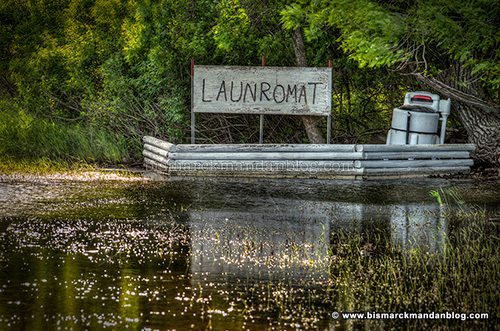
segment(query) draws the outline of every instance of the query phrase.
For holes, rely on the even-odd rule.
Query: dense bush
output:
[[[16,157],[48,157],[109,162],[126,162],[141,159],[141,136],[148,134],[177,143],[189,142],[190,62],[193,57],[200,64],[259,65],[263,54],[267,56],[267,65],[294,66],[296,61],[291,29],[304,28],[309,66],[326,66],[328,59],[333,59],[333,136],[335,142],[381,142],[388,127],[392,108],[400,103],[407,89],[425,89],[412,78],[395,71],[397,62],[408,60],[402,52],[391,53],[391,42],[396,42],[404,25],[400,16],[386,13],[397,10],[414,10],[401,4],[402,8],[372,4],[364,7],[363,15],[354,13],[346,1],[335,1],[336,5],[319,4],[315,2],[299,1],[291,7],[281,0],[255,1],[243,0],[195,1],[163,0],[159,1],[103,0],[53,0],[17,1],[9,0],[0,2],[0,138],[2,142],[0,153]],[[258,138],[258,119],[251,116],[199,116],[200,142],[256,142]],[[267,142],[308,142],[300,119],[268,116],[265,124]],[[491,60],[477,61],[474,71],[485,69],[486,78],[496,68]],[[342,25],[342,11],[357,22]],[[367,30],[360,35],[358,30],[367,24]],[[379,48],[370,46],[379,39]],[[324,133],[325,123],[318,123]],[[370,41],[370,33],[378,38]],[[490,45],[488,37],[482,45]],[[374,18],[366,23],[363,18]],[[449,37],[447,43],[454,45]]]

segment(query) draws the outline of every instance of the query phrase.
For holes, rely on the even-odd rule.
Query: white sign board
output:
[[[329,116],[331,112],[331,90],[332,68],[275,67],[250,67],[228,66],[198,66],[194,67],[193,90],[193,113],[225,113],[258,114],[309,115]]]

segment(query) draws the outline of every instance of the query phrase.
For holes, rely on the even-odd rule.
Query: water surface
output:
[[[327,294],[331,283],[329,251],[332,239],[338,231],[357,233],[371,231],[404,250],[418,249],[429,254],[440,254],[451,231],[445,211],[428,192],[440,189],[451,192],[460,206],[478,206],[496,212],[500,203],[499,182],[487,182],[438,180],[366,182],[360,181],[186,179],[174,179],[164,182],[142,181],[80,181],[48,179],[22,180],[5,177],[0,184],[0,329],[31,330],[67,329],[216,329],[302,329],[310,327],[324,329],[362,328],[363,324],[357,324],[331,319],[330,313],[346,303],[335,302]],[[370,249],[362,246],[359,254],[370,255]]]

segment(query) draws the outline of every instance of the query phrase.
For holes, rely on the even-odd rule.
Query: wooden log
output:
[[[416,145],[394,145],[372,144],[366,144],[364,145],[356,145],[356,150],[366,152],[398,152],[439,151],[470,151],[468,152],[475,151],[476,145],[472,144],[438,144]]]
[[[357,160],[362,158],[362,153],[353,152],[349,153],[323,152],[322,153],[316,152],[303,152],[299,153],[283,152],[202,152],[189,153],[169,152],[168,157],[173,160]]]
[[[248,175],[253,175],[257,174],[266,175],[284,175],[289,174],[292,176],[304,176],[306,177],[318,175],[318,174],[327,175],[351,176],[353,175],[362,176],[363,172],[359,169],[355,169],[347,171],[319,171],[321,170],[313,171],[271,171],[267,170],[255,171],[236,171],[231,169],[223,170],[211,171],[203,170],[173,170],[169,168],[168,173],[174,176],[181,175],[189,175],[202,176],[216,174],[225,174],[229,173],[237,175],[244,177]]]
[[[363,176],[360,172],[346,173],[318,172],[314,173],[284,172],[247,172],[243,173],[239,172],[232,172],[228,171],[220,172],[179,172],[171,171],[167,174],[169,178],[203,177],[215,177],[238,178],[239,181],[242,178],[271,178],[275,179],[288,178],[315,179],[340,179],[347,180],[362,179]]]
[[[237,171],[241,172],[248,171],[277,171],[306,172],[330,171],[337,172],[355,170],[354,161],[288,161],[266,160],[182,160],[169,160],[168,165],[171,170],[188,171]]]
[[[359,161],[359,167],[364,168],[408,168],[412,169],[424,167],[464,167],[473,165],[473,160],[469,159],[456,159],[452,160],[369,160]]]
[[[165,165],[168,165],[168,159],[164,157],[151,152],[146,150],[143,150],[143,154],[145,157],[155,161],[161,163]]]
[[[154,146],[167,151],[171,149],[174,145],[170,143],[163,140],[158,139],[150,136],[144,136],[143,138],[143,142]]]
[[[163,149],[147,143],[145,144],[144,145],[144,150],[146,150],[155,154],[168,158],[168,150]]]
[[[421,175],[425,174],[429,175],[436,174],[447,174],[466,173],[470,172],[470,167],[428,167],[426,168],[364,168],[362,172],[366,175],[378,175],[382,176],[401,175]]]
[[[400,160],[413,158],[414,159],[430,159],[434,158],[439,159],[467,159],[470,157],[470,153],[467,151],[435,151],[433,152],[427,151],[399,152],[365,152],[362,159],[369,160],[382,160],[387,159],[391,160],[402,159]]]
[[[144,163],[147,165],[151,166],[156,169],[160,169],[163,170],[168,171],[168,166],[165,165],[159,162],[153,160],[146,157],[144,160]]]
[[[297,152],[295,153],[304,152],[343,152],[347,153],[351,152],[355,152],[355,145],[308,144],[258,144],[223,144],[219,145],[185,144],[180,145],[173,145],[169,150],[170,152],[179,153],[224,153],[247,152],[254,152],[258,153],[267,152]]]

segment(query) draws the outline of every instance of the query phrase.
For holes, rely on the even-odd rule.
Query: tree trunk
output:
[[[451,98],[452,102],[452,111],[456,111],[461,122],[467,132],[469,142],[476,144],[477,148],[475,153],[474,158],[481,163],[500,167],[500,111],[498,106],[484,101],[478,97],[482,95],[479,84],[467,84],[463,82],[471,81],[472,76],[469,70],[456,62],[450,71],[438,79],[425,76],[421,74],[414,74],[417,79],[431,88],[443,97]]]
[[[475,157],[479,162],[500,167],[500,117],[493,113],[482,111],[479,109],[471,107],[469,105],[459,102],[455,108],[457,110],[459,117],[467,132],[469,142],[476,144],[477,148],[475,153]]]
[[[321,144],[325,143],[325,140],[320,129],[318,128],[317,123],[318,118],[314,116],[302,116],[302,120],[310,143]],[[294,48],[296,59],[297,65],[301,67],[307,67],[307,60],[305,46],[303,37],[302,28],[297,28],[293,33],[293,38]]]

